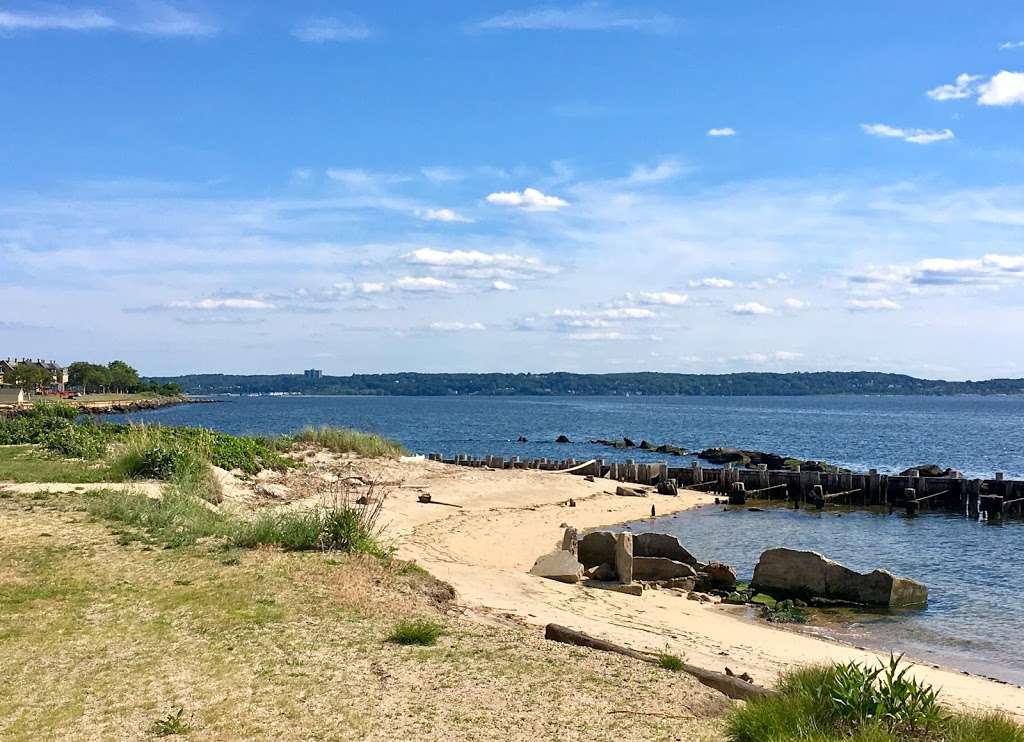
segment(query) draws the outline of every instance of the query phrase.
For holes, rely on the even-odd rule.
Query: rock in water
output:
[[[556,550],[537,559],[530,571],[531,574],[561,582],[570,583],[578,583],[582,577],[583,566],[572,552],[563,550]]]
[[[719,589],[732,590],[736,584],[736,571],[732,566],[717,562],[711,562],[700,570],[706,575],[711,586]]]
[[[910,476],[911,471],[917,471],[919,476],[926,477],[941,477],[947,475],[948,469],[943,469],[936,464],[923,464],[901,472],[899,476]]]
[[[616,573],[620,582],[627,584],[633,582],[633,534],[629,533],[615,533],[614,564]]]
[[[751,588],[774,595],[800,597],[819,597],[865,604],[898,607],[922,606],[926,604],[928,591],[925,585],[909,578],[897,576],[883,570],[862,574],[848,568],[815,552],[778,548],[763,552],[755,569]]]
[[[563,434],[558,436],[555,441],[557,443],[562,443],[562,444],[571,442],[569,438],[567,436]]]

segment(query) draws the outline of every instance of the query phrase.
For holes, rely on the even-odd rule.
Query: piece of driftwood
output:
[[[776,691],[747,682],[735,677],[697,667],[683,662],[682,669],[702,683],[732,698],[746,700],[774,695]],[[619,654],[651,664],[657,664],[657,657],[556,624],[550,623],[545,628],[545,639]]]

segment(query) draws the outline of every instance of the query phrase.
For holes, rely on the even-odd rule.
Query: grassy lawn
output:
[[[43,453],[36,445],[19,445],[17,446],[0,446],[0,481],[45,483],[49,482],[88,483],[110,481],[111,475],[108,466],[91,462],[65,459]]]
[[[136,542],[119,545],[118,523],[96,520],[86,508],[96,495],[6,496],[0,504],[0,738],[16,740],[59,739],[143,739],[171,731],[188,732],[188,739],[308,739],[721,740],[726,701],[688,677],[611,655],[545,642],[538,633],[514,626],[468,622],[452,606],[448,589],[416,568],[367,556],[271,549],[167,548]],[[393,638],[415,625],[416,642],[404,645]]]

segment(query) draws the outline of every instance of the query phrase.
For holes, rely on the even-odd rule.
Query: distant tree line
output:
[[[300,374],[256,375],[200,374],[146,379],[153,384],[177,384],[188,393],[224,394],[255,394],[277,392],[309,394],[426,396],[464,395],[508,396],[517,395],[553,396],[570,395],[766,396],[796,396],[852,394],[889,395],[1024,394],[1024,379],[998,379],[960,382],[920,379],[906,375],[872,372],[745,373],[712,375],[661,373],[578,374],[557,372],[536,374],[408,373],[338,376],[309,379]]]
[[[116,360],[104,365],[81,361],[74,362],[68,366],[68,383],[72,388],[87,393],[136,393],[151,392],[169,395],[182,394],[180,385],[172,381],[158,382],[140,379],[138,371],[124,361]]]

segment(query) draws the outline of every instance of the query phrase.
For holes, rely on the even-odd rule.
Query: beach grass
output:
[[[684,668],[684,660],[675,655],[663,653],[658,656],[657,663],[657,667],[674,672],[682,672]]]
[[[308,427],[303,429],[292,438],[297,442],[314,444],[336,453],[352,453],[363,457],[376,458],[387,457],[392,458],[407,454],[407,450],[399,443],[379,435],[343,428],[325,426],[320,428]]]
[[[0,481],[49,483],[54,482],[79,484],[112,481],[113,474],[105,464],[78,460],[70,460],[54,456],[33,445],[0,446]]]
[[[400,621],[388,637],[389,642],[401,645],[433,646],[443,633],[443,627],[438,623],[429,619],[417,618]]]
[[[727,737],[732,742],[763,742],[767,739],[794,742],[1024,742],[1024,729],[1002,714],[974,715],[950,711],[939,705],[939,691],[910,677],[908,664],[899,657],[891,657],[889,662],[873,668],[853,661],[842,665],[805,667],[783,674],[779,684],[779,695],[750,701],[734,710],[728,722]]]

